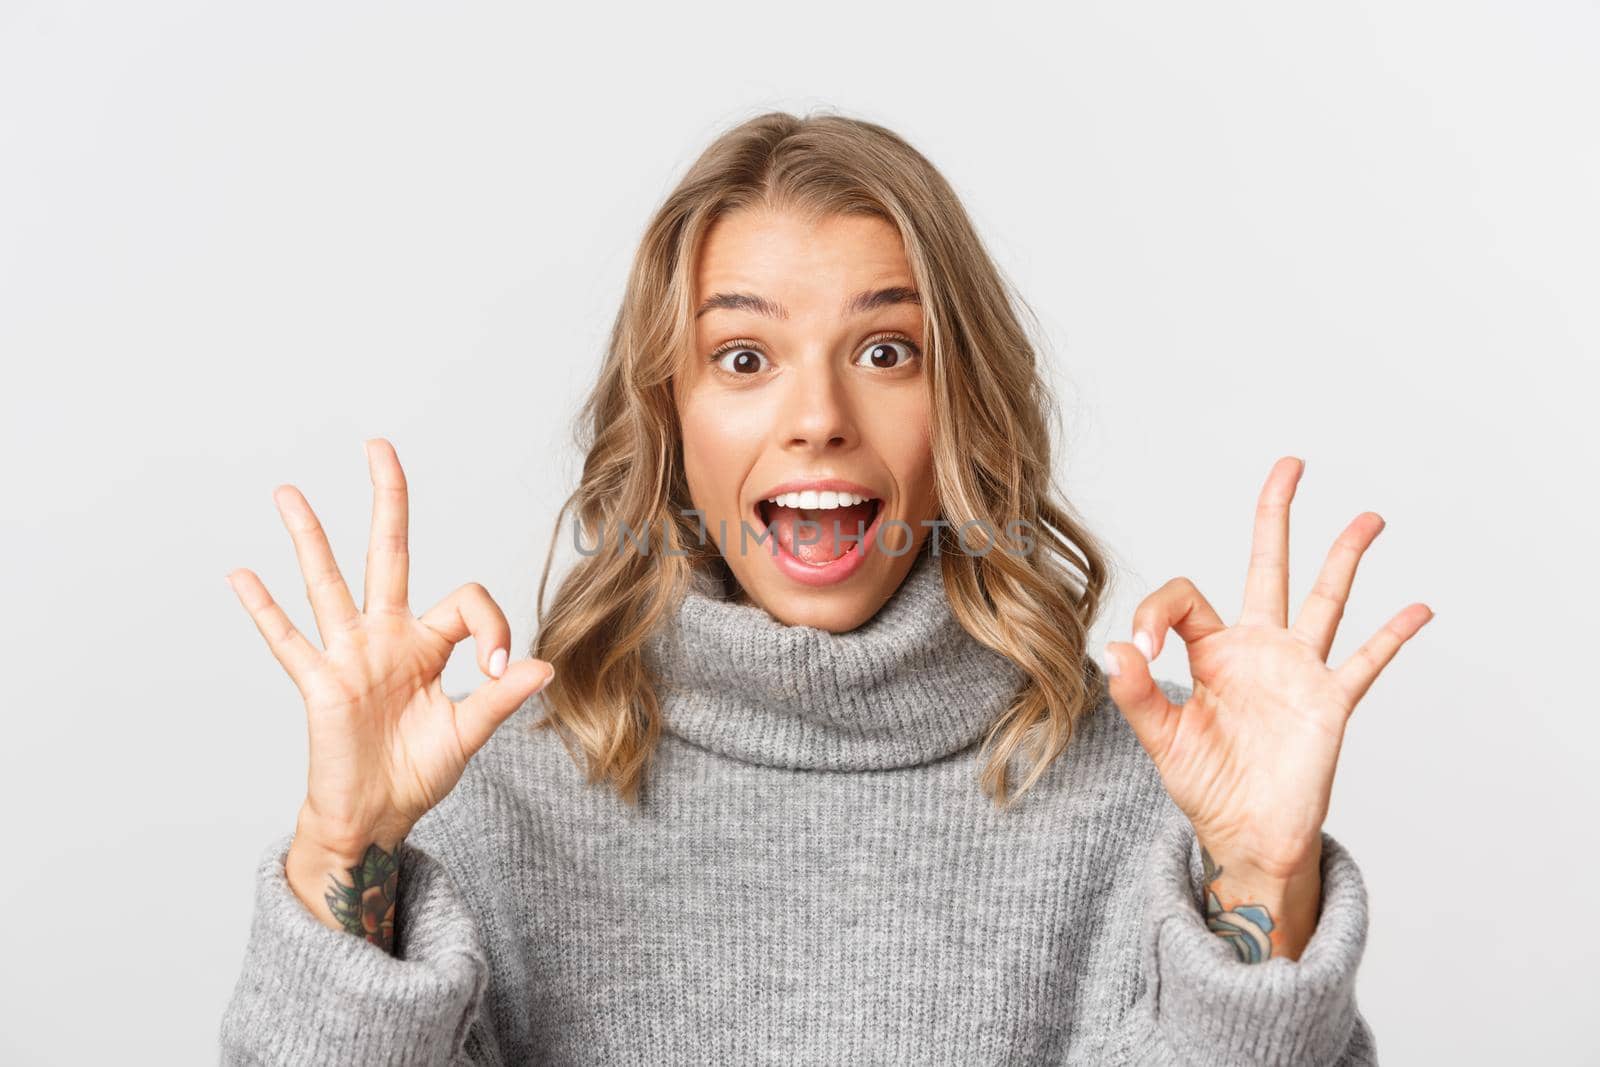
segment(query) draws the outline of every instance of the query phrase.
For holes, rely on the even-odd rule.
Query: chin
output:
[[[808,587],[777,576],[775,581],[740,583],[746,601],[760,607],[780,623],[790,626],[807,626],[837,633],[855,629],[873,617],[886,597],[886,591],[877,587],[888,578],[883,575],[876,583],[868,572],[862,572],[848,585]]]
[[[801,593],[779,598],[781,602],[766,609],[778,621],[790,626],[807,626],[835,633],[847,632],[860,626],[873,616],[879,606],[875,600],[867,601],[858,596],[835,593],[823,594]],[[821,599],[823,603],[811,603]]]

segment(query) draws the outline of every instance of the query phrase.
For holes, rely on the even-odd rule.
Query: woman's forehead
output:
[[[694,295],[697,311],[717,293],[742,293],[764,299],[766,306],[750,302],[741,308],[723,301],[725,307],[782,317],[795,304],[815,302],[838,303],[842,296],[852,297],[865,288],[913,287],[912,274],[899,233],[883,219],[862,215],[831,215],[815,220],[789,212],[746,210],[723,217],[709,230],[698,252],[694,275]]]

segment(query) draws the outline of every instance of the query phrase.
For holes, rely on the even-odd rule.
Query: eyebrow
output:
[[[788,311],[779,303],[754,294],[731,292],[718,292],[704,300],[694,314],[696,318],[713,309],[743,310],[774,318],[785,319],[789,317]],[[883,307],[901,304],[921,304],[920,296],[914,288],[898,286],[860,292],[845,302],[841,312],[845,315],[853,315]]]

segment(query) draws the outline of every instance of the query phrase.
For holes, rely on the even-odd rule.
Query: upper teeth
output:
[[[872,498],[844,492],[807,490],[782,494],[768,499],[772,503],[782,507],[812,510],[831,509],[851,506],[863,503]]]

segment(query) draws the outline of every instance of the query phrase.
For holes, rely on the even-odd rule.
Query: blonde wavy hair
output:
[[[938,527],[943,579],[956,618],[976,640],[1019,664],[1029,678],[986,734],[981,786],[1000,808],[1009,806],[1009,763],[1020,752],[1033,758],[1016,796],[1020,798],[1066,747],[1077,718],[1094,703],[1103,679],[1085,647],[1108,580],[1103,552],[1054,490],[1050,425],[1056,409],[1017,311],[1025,306],[1000,276],[952,189],[930,162],[898,135],[878,124],[838,115],[771,112],[729,128],[702,153],[651,219],[634,259],[597,382],[578,415],[577,440],[584,458],[579,485],[562,506],[538,591],[538,633],[530,653],[557,666],[535,729],[556,728],[575,763],[586,757],[588,782],[606,781],[634,805],[661,729],[661,711],[641,647],[690,585],[693,568],[732,574],[692,521],[671,381],[693,342],[693,270],[701,240],[719,216],[750,207],[788,210],[813,218],[842,213],[875,215],[897,227],[921,297],[931,397],[936,494],[949,527]],[[673,531],[676,553],[602,552],[582,556],[564,577],[548,612],[543,605],[554,552],[570,510],[586,543],[597,544],[604,530]],[[1029,522],[1033,551],[983,551],[969,531],[999,531],[1016,518]],[[959,549],[956,532],[968,521],[968,552]]]

